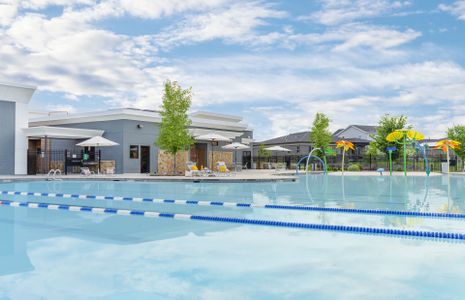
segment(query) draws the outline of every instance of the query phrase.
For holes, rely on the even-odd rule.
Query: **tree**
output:
[[[371,155],[377,157],[375,156],[380,156],[384,154],[386,152],[381,152],[377,147],[376,143],[374,142],[370,142],[366,149],[366,154]]]
[[[462,163],[464,164],[463,168],[465,168],[465,126],[463,125],[455,125],[454,127],[448,128],[447,133],[448,138],[460,142],[460,147],[456,149],[454,149],[454,151],[457,155],[459,157],[462,159]]]
[[[192,95],[191,88],[187,89],[182,89],[176,81],[171,82],[169,80],[164,83],[164,90],[163,101],[160,114],[162,118],[159,136],[155,144],[161,149],[173,155],[173,174],[176,174],[176,155],[179,151],[189,149],[187,148],[195,142],[188,129],[191,123],[187,113],[191,104]]]
[[[326,162],[326,158],[325,149],[328,147],[332,140],[332,133],[328,130],[329,126],[330,120],[325,114],[317,112],[314,119],[310,134],[310,141],[313,145],[314,148],[320,148],[319,155],[320,157],[324,157]]]
[[[264,144],[260,144],[262,145],[259,145],[258,153],[258,157],[261,158],[265,158],[265,160],[267,160],[271,157],[272,153],[271,151],[265,149],[265,145]]]
[[[386,147],[392,147],[397,145],[393,142],[389,142],[385,139],[388,135],[396,130],[405,128],[407,125],[407,117],[403,115],[397,116],[392,116],[387,114],[382,116],[379,122],[376,134],[371,136],[374,140],[370,145],[372,147],[376,147],[381,153],[386,153]],[[392,157],[394,159],[398,158],[402,153],[403,150],[398,147],[397,151],[393,152]]]

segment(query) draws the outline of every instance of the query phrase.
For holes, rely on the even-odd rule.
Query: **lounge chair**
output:
[[[105,174],[110,175],[114,175],[115,173],[115,168],[113,167],[109,167],[111,168],[106,168],[104,171]]]
[[[95,174],[95,172],[93,171],[89,171],[91,170],[87,167],[81,167],[81,170],[80,174],[84,176],[96,175]]]
[[[227,167],[225,162],[224,161],[220,161],[218,162],[217,163],[217,172],[222,175],[230,175],[230,171]]]
[[[201,173],[196,164],[197,163],[191,162],[187,162],[186,165],[187,171],[186,169],[185,176],[189,177],[196,176],[200,176],[201,174]]]

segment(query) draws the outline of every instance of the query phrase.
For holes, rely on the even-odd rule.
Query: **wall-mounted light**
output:
[[[138,129],[142,129],[143,127],[143,125],[142,124],[138,124],[137,127]]]

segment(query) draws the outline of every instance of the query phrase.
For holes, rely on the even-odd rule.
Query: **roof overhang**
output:
[[[103,130],[80,129],[78,128],[55,127],[47,126],[39,126],[37,127],[24,128],[23,130],[27,137],[32,138],[42,138],[46,137],[48,138],[71,139],[86,139],[91,138],[97,136],[102,136],[104,132]]]
[[[35,87],[31,86],[17,84],[5,83],[0,83],[0,100],[3,101],[16,102],[21,103],[25,103],[25,104],[29,103],[36,89]]]
[[[196,128],[190,128],[189,131],[191,135],[195,137],[208,134],[215,133],[219,134],[227,138],[234,139],[242,135],[244,133],[242,132],[226,131],[220,130],[222,131]]]
[[[66,116],[57,115],[43,116],[29,119],[29,126],[63,126],[69,124],[106,121],[123,120],[130,120],[144,122],[161,123],[161,117],[159,112],[133,109],[112,109],[112,110],[84,113]],[[227,115],[213,114],[217,118],[203,118],[207,113],[191,115],[192,127],[199,127],[223,130],[233,130],[244,131],[248,130],[247,124],[239,123],[240,117],[235,117]]]

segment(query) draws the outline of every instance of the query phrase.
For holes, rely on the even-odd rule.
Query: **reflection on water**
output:
[[[465,289],[462,283],[465,278],[465,244],[391,237],[247,226],[228,224],[127,217],[20,208],[0,207],[0,299],[256,299],[460,299]],[[284,204],[395,210],[464,212],[464,178],[451,176],[429,177],[344,177],[319,175],[300,178],[299,182],[214,184],[208,183],[124,183],[107,182],[15,183],[0,185],[2,190],[130,196]],[[193,207],[107,201],[4,196],[9,199],[128,208],[211,215],[385,227],[465,231],[464,221],[315,212],[278,211],[259,209],[234,209],[218,207]]]

